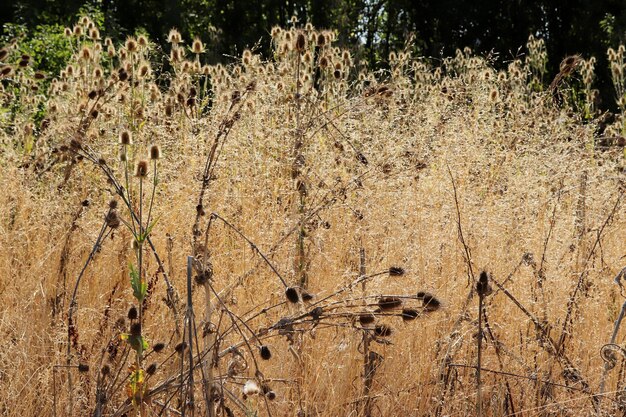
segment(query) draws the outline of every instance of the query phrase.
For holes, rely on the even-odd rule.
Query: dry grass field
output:
[[[0,414],[4,416],[554,416],[621,415],[626,411],[626,354],[623,331],[613,327],[625,300],[619,274],[626,265],[624,118],[594,117],[593,85],[594,61],[570,56],[548,89],[554,74],[546,74],[542,41],[530,39],[526,53],[499,72],[489,61],[466,50],[433,65],[402,51],[390,55],[390,71],[373,72],[359,66],[349,52],[333,46],[333,34],[309,27],[273,29],[274,55],[267,61],[248,49],[230,65],[203,66],[203,44],[170,33],[171,51],[161,52],[142,36],[114,46],[85,18],[69,31],[76,57],[61,74],[37,74],[11,44],[2,49],[0,136]],[[623,48],[609,52],[617,95],[625,89]]]

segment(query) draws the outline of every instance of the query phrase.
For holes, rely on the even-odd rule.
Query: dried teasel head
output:
[[[297,303],[300,301],[300,297],[298,289],[295,287],[288,287],[285,291],[285,295],[288,301],[292,303]]]
[[[153,160],[157,160],[161,158],[161,148],[157,145],[152,145],[150,148],[150,159]]]
[[[380,297],[378,301],[378,307],[382,310],[389,310],[397,308],[402,306],[402,301],[400,298],[392,296],[383,296],[385,297]]]
[[[419,317],[419,313],[417,310],[413,309],[406,308],[402,310],[401,316],[402,320],[407,321],[411,321]]]
[[[396,266],[393,266],[389,268],[389,275],[392,276],[402,276],[406,273],[405,272],[404,268]]]
[[[132,143],[132,134],[131,132],[127,130],[123,130],[119,135],[119,143],[123,145],[131,145]]]
[[[271,359],[272,356],[271,351],[267,345],[261,345],[259,348],[260,355],[263,360],[267,360]]]
[[[416,297],[422,301],[424,310],[428,312],[437,311],[441,307],[441,303],[436,297],[429,293],[425,292],[418,292]]]
[[[480,274],[479,279],[476,285],[476,290],[479,296],[482,297],[488,296],[492,291],[492,289],[489,283],[489,276],[487,272],[483,270]]]
[[[148,171],[148,167],[149,165],[147,160],[142,160],[138,161],[136,166],[135,169],[135,177],[140,178],[145,178],[147,175]]]

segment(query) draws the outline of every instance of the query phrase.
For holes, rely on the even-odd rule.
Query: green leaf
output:
[[[130,264],[130,270],[131,286],[133,290],[133,294],[136,299],[141,303],[145,297],[147,289],[147,285],[145,281],[144,282],[140,276],[139,271],[135,268],[133,264]]]
[[[144,233],[139,236],[138,241],[141,243],[145,241],[150,234],[152,230],[158,221],[158,218],[157,218],[149,225],[148,225],[144,232]]]

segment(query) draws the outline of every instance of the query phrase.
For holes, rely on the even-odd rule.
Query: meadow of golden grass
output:
[[[308,27],[272,30],[275,54],[267,61],[248,49],[231,65],[203,66],[203,45],[170,33],[171,52],[164,55],[141,36],[118,46],[100,38],[87,18],[69,32],[76,49],[75,58],[61,74],[38,75],[10,44],[3,60],[0,165],[0,414],[8,416],[295,415],[299,416],[620,415],[626,410],[624,332],[610,339],[624,299],[614,279],[626,264],[624,193],[625,182],[622,114],[596,135],[597,123],[580,114],[593,115],[592,82],[594,61],[566,62],[551,90],[537,88],[545,63],[541,41],[530,39],[528,55],[499,72],[485,59],[463,50],[434,67],[402,50],[391,55],[389,71],[373,72],[356,64],[350,53],[333,46],[333,34]],[[624,49],[610,55],[617,87],[623,88]],[[579,85],[581,102],[572,102],[573,85]]]

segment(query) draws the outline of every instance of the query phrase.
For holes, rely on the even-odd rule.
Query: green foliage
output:
[[[8,23],[4,25],[4,34],[0,41],[4,45],[16,39],[19,54],[26,54],[30,55],[33,63],[32,68],[53,75],[58,74],[66,65],[73,53],[71,44],[68,38],[64,36],[64,27],[58,24],[44,24],[36,26],[34,29],[28,29],[26,25]]]
[[[146,294],[147,288],[147,283],[141,279],[139,272],[132,263],[130,266],[130,270],[131,286],[133,290],[133,296],[141,303],[144,299]]]

